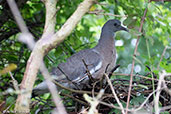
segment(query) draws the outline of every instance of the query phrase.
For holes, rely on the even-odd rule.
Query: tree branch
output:
[[[96,0],[84,0],[78,7],[71,17],[67,20],[65,24],[62,26],[60,30],[53,35],[54,29],[56,18],[53,18],[57,16],[55,16],[56,10],[53,10],[47,9],[46,12],[48,15],[48,10],[51,15],[50,17],[46,16],[46,20],[53,21],[51,22],[46,21],[44,33],[42,36],[42,37],[35,45],[32,52],[30,57],[27,63],[26,71],[25,71],[23,79],[21,85],[21,90],[26,90],[30,91],[24,94],[19,94],[16,103],[15,110],[17,110],[25,113],[30,111],[29,109],[29,105],[31,96],[31,92],[33,88],[34,82],[35,82],[38,70],[40,67],[42,59],[43,61],[43,56],[49,51],[61,43],[72,31],[85,13],[88,12],[89,9],[94,2]],[[52,5],[48,4],[46,7],[51,7],[52,9],[57,7],[54,4],[55,7],[52,8]],[[43,2],[46,4],[48,0]],[[53,0],[52,0],[51,1],[51,3],[54,3]],[[17,109],[20,107],[22,107],[22,109]],[[50,41],[49,39],[50,37]]]
[[[50,34],[54,34],[55,30],[56,20],[56,13],[57,9],[56,8],[57,0],[44,0],[44,2],[46,10],[46,17],[44,29],[42,38],[43,37],[45,37]]]
[[[129,106],[131,91],[132,87],[133,75],[135,60],[135,58],[133,58],[131,71],[130,78],[130,82],[128,95],[127,102],[126,110],[126,114],[128,113],[128,110],[127,110]],[[143,17],[141,19],[141,23],[139,28],[139,32],[142,32],[143,24],[144,23],[148,8],[147,6],[146,9],[145,9]],[[137,51],[140,37],[139,35],[136,42],[136,45],[133,56],[136,56]],[[147,1],[150,2],[150,0]]]

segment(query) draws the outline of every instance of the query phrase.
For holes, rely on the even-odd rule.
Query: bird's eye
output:
[[[117,23],[114,23],[114,26],[117,26]]]

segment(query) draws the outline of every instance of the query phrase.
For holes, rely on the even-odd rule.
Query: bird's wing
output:
[[[100,54],[96,51],[92,49],[86,49],[88,50],[83,50],[73,55],[69,58],[68,58],[66,63],[62,63],[58,65],[58,67],[59,69],[57,71],[58,73],[60,68],[60,73],[62,70],[62,74],[67,75],[67,76],[69,79],[70,80],[77,83],[81,82],[83,80],[88,79],[88,76],[86,70],[87,72],[87,69],[88,68],[88,69],[92,76],[95,72],[99,71],[102,66],[102,58]],[[86,64],[87,65],[84,64],[83,61],[85,61],[85,62]],[[86,65],[88,66],[87,67],[86,69],[86,66]]]

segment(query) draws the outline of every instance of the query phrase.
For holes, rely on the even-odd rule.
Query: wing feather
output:
[[[100,54],[95,51],[94,51],[91,49],[86,49],[88,50],[83,50],[73,55],[69,58],[68,58],[66,63],[62,63],[58,66],[65,74],[66,75],[67,75],[69,79],[75,82],[78,82],[83,80],[88,77],[86,73],[86,68],[83,62],[83,60],[84,60],[87,66],[89,71],[92,75],[102,67],[102,59],[100,55]]]

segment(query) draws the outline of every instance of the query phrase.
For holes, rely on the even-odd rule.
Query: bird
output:
[[[54,80],[56,81],[63,86],[69,88],[76,88],[77,85],[80,89],[81,88],[90,80],[88,73],[87,72],[88,70],[93,79],[99,79],[103,76],[105,72],[107,73],[111,71],[114,68],[116,60],[115,38],[115,33],[122,30],[128,32],[128,29],[122,26],[120,21],[116,19],[109,19],[103,26],[101,30],[101,33],[100,38],[96,46],[92,48],[88,49],[82,50],[74,54],[67,59],[66,58],[66,62],[60,63],[57,67],[53,68],[52,69],[51,73],[50,73]],[[44,81],[39,84],[33,89],[33,93],[34,95],[38,95],[43,94],[49,92],[46,83],[46,81]]]

